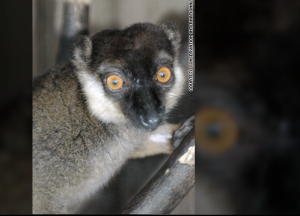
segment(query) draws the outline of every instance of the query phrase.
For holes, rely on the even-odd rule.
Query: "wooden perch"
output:
[[[152,179],[126,207],[122,214],[169,214],[175,208],[191,189],[194,185],[195,181],[195,146],[194,127],[188,134],[159,171]]]

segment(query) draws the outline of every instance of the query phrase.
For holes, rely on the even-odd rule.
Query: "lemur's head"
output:
[[[177,59],[180,43],[180,35],[175,29],[173,24],[169,24],[160,26],[148,23],[135,24],[123,30],[104,30],[90,37],[85,37],[76,44],[73,54],[72,62],[77,69],[77,73],[87,99],[87,103],[90,111],[95,117],[105,122],[111,122],[115,123],[128,122],[132,123],[137,128],[141,128],[153,130],[159,126],[164,120],[166,115],[176,104],[183,91],[184,86],[185,76],[178,64]]]

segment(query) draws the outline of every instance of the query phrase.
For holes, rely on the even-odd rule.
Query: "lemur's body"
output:
[[[122,31],[118,30],[106,30],[95,35],[90,38],[86,37],[75,46],[72,62],[52,70],[35,80],[33,89],[33,213],[69,213],[75,212],[83,201],[108,182],[108,181],[130,157],[142,157],[153,154],[162,153],[168,153],[172,152],[171,138],[178,125],[172,125],[165,122],[168,113],[176,104],[183,91],[185,77],[176,60],[180,38],[172,26],[165,26],[161,27],[146,23],[134,25]]]

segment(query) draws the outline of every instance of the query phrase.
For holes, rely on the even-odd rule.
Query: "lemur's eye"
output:
[[[199,147],[203,150],[209,153],[220,153],[224,152],[232,147],[236,143],[238,136],[238,126],[236,122],[232,116],[228,113],[220,109],[210,108],[202,109],[196,112],[196,122],[195,128],[196,142]]]
[[[172,74],[169,68],[167,67],[161,67],[157,73],[157,80],[162,83],[167,83],[170,79],[172,75]]]
[[[123,85],[123,80],[120,76],[116,75],[111,75],[107,78],[106,83],[107,81],[107,86],[113,90],[119,90]]]

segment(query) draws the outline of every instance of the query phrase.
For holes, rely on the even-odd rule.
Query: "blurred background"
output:
[[[77,22],[72,19],[70,24],[66,23],[70,19],[65,17],[67,13],[65,3],[70,1],[54,0],[50,1],[42,0],[33,0],[33,14],[32,18],[33,26],[32,32],[33,40],[33,78],[43,73],[52,68],[57,64],[61,64],[68,60],[68,53],[72,43],[75,41],[77,36],[81,34],[94,34],[102,30],[109,29],[122,29],[138,22],[150,22],[159,25],[168,21],[175,22],[182,36],[182,45],[180,53],[179,61],[183,68],[187,68],[187,60],[188,56],[187,49],[188,19],[188,0],[154,0],[150,1],[130,0],[108,0],[76,1],[79,2],[88,2],[89,8],[81,10],[88,14],[87,18],[80,19],[83,23],[80,32],[76,35],[72,35],[72,30],[77,27],[72,25]],[[89,214],[94,213],[102,214],[106,213],[110,214],[119,213],[146,184],[159,169],[168,158],[168,155],[158,155],[141,159],[130,160],[123,168],[119,174],[115,176],[106,188],[98,193],[92,198],[80,212]],[[193,94],[186,92],[179,105],[170,116],[169,122],[178,123],[194,113],[194,108]],[[175,214],[195,214],[195,191],[193,188],[182,202],[172,213]],[[73,16],[76,17],[76,9]],[[187,103],[192,105],[187,107]]]
[[[249,0],[209,0],[211,1],[196,1],[196,88],[195,92],[196,110],[196,214],[300,214],[300,88],[298,76],[300,67],[300,0],[273,0],[269,1]]]

